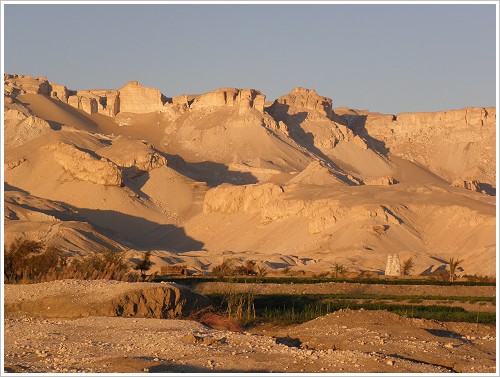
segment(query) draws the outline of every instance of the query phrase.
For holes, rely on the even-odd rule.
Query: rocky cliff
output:
[[[396,116],[345,109],[335,109],[346,120],[349,126],[357,134],[362,136],[370,142],[370,146],[385,154],[389,152],[393,154],[419,163],[429,168],[435,173],[451,182],[458,180],[467,181],[475,180],[484,185],[483,190],[490,192],[496,181],[494,158],[496,141],[496,108],[466,108],[465,109],[437,112],[403,113]]]

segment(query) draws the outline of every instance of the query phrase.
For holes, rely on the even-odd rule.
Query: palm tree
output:
[[[411,257],[404,261],[402,268],[402,272],[403,276],[409,276],[414,267],[414,265],[412,257]]]
[[[335,279],[339,279],[337,278],[344,276],[347,271],[345,267],[342,264],[336,263],[335,262],[333,275]]]
[[[463,262],[463,260],[456,259],[453,257],[449,259],[450,273],[450,282],[454,282],[455,276],[455,272],[459,264]]]

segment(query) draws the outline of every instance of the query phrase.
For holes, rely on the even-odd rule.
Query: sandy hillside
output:
[[[40,239],[65,251],[69,255],[82,255],[107,245],[122,248],[133,259],[148,250],[153,252],[153,271],[168,263],[186,264],[193,272],[206,272],[225,258],[252,259],[271,269],[287,267],[318,272],[331,271],[333,263],[341,263],[350,270],[383,273],[388,253],[399,253],[402,260],[413,256],[416,274],[429,273],[445,265],[450,256],[463,259],[461,274],[495,275],[495,108],[473,108],[437,113],[383,115],[348,109],[333,109],[331,100],[309,89],[297,88],[265,107],[265,95],[254,89],[223,88],[197,96],[170,97],[133,81],[118,90],[72,90],[43,78],[14,75],[4,75],[5,122],[5,235],[7,243],[19,236]]]

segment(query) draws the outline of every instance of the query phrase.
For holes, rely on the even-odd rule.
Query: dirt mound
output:
[[[65,280],[29,285],[5,285],[5,313],[20,313],[38,317],[55,318],[74,318],[91,316],[161,318],[175,318],[184,316],[194,310],[198,310],[208,305],[209,299],[193,292],[187,288],[176,284],[152,283],[131,283],[112,281],[94,281]]]

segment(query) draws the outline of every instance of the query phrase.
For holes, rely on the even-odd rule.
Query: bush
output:
[[[245,262],[245,264],[237,266],[234,270],[233,273],[237,275],[253,276],[258,274],[257,273],[255,269],[256,267],[256,262],[251,260],[249,260]]]
[[[45,280],[46,276],[53,274],[55,268],[61,268],[65,263],[65,258],[63,258],[61,251],[53,247],[45,248],[43,243],[41,242],[17,238],[9,247],[5,247],[4,264],[4,283],[19,283],[40,282]]]
[[[138,281],[138,274],[130,272],[130,268],[124,260],[124,252],[108,249],[103,249],[99,252],[79,259],[70,259],[64,256],[62,252],[56,248],[50,246],[46,248],[42,242],[17,238],[9,247],[5,247],[4,270],[4,283],[36,283],[64,279],[84,279],[89,280],[98,279]]]
[[[220,265],[214,266],[212,270],[212,274],[218,277],[222,277],[230,275],[234,274],[233,273],[233,261],[232,259],[228,259],[223,261]]]

